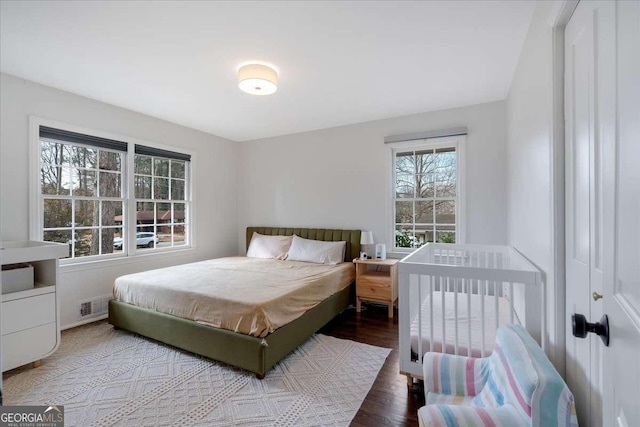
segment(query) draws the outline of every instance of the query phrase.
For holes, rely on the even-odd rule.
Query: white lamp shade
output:
[[[361,239],[360,244],[363,245],[370,245],[374,244],[373,234],[372,231],[362,231],[361,234]]]
[[[277,72],[273,69],[267,66],[258,64],[250,64],[241,67],[238,72],[238,84],[240,89],[247,93],[255,95],[269,95],[275,93],[277,90]]]

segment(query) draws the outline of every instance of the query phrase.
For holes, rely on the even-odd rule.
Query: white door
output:
[[[599,131],[603,118],[598,114],[600,81],[603,76],[599,72],[599,57],[605,53],[601,51],[612,47],[602,45],[603,31],[610,31],[610,19],[613,3],[606,1],[601,2],[581,1],[565,30],[565,136],[566,228],[567,320],[566,370],[567,382],[575,397],[578,417],[580,426],[602,427],[602,376],[600,371],[603,346],[598,337],[590,334],[584,339],[573,338],[570,315],[574,313],[583,314],[590,322],[600,318],[603,312],[602,300],[594,301],[593,294],[603,294],[603,281],[602,258],[603,254],[602,175],[602,136]]]
[[[573,338],[569,317],[567,332],[567,382],[575,396],[580,426],[640,426],[638,387],[640,383],[640,209],[640,95],[638,86],[640,82],[640,12],[636,1],[606,1],[581,1],[565,30],[565,115],[566,137],[566,227],[567,315],[578,313],[585,315],[590,322],[598,322],[604,313],[608,314],[611,331],[610,347],[606,347],[598,336],[590,334],[584,339]]]
[[[605,236],[604,289],[604,310],[608,315],[611,328],[611,343],[604,353],[604,426],[631,427],[640,426],[640,104],[640,1],[618,1],[616,5],[615,15],[616,27],[615,35],[616,55],[613,59],[616,69],[613,77],[615,98],[611,109],[616,112],[612,131],[613,141],[605,146],[603,175],[604,181],[605,203],[610,208],[605,210],[604,220],[607,225],[607,232]]]

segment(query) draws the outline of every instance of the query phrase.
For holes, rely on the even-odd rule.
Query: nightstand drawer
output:
[[[357,280],[357,296],[365,298],[367,297],[379,300],[387,300],[391,298],[391,287],[389,275],[364,274],[359,276]]]

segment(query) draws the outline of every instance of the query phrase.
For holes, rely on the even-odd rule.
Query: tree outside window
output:
[[[394,156],[394,167],[395,189],[394,200],[395,248],[417,248],[428,242],[455,243],[456,229],[457,179],[457,155],[455,147],[409,150],[396,152]]]
[[[40,184],[43,203],[43,240],[70,244],[70,257],[74,258],[88,256],[114,253],[114,238],[122,236],[123,224],[116,221],[116,216],[123,213],[122,181],[123,153],[68,143],[42,139],[40,145]]]
[[[69,244],[69,258],[127,255],[131,251],[130,242],[135,240],[136,250],[160,250],[188,245],[189,177],[190,156],[178,153],[130,144],[132,153],[128,148],[129,144],[41,126],[39,144],[39,173],[42,240]],[[130,199],[136,211],[135,223],[130,221],[126,211]],[[126,166],[128,156],[133,156],[134,170],[127,173]],[[134,194],[126,197],[131,180]],[[154,155],[137,154],[139,149]]]

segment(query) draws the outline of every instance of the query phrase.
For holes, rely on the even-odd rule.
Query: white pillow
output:
[[[331,242],[312,240],[302,238],[298,236],[294,235],[288,255],[287,261],[301,261],[325,264],[336,264],[344,262],[344,257],[346,246],[346,241]]]
[[[247,257],[260,258],[265,258],[283,260],[287,257],[287,253],[292,243],[293,236],[272,236],[262,235],[256,232],[254,232],[251,239],[249,247],[247,251]]]

